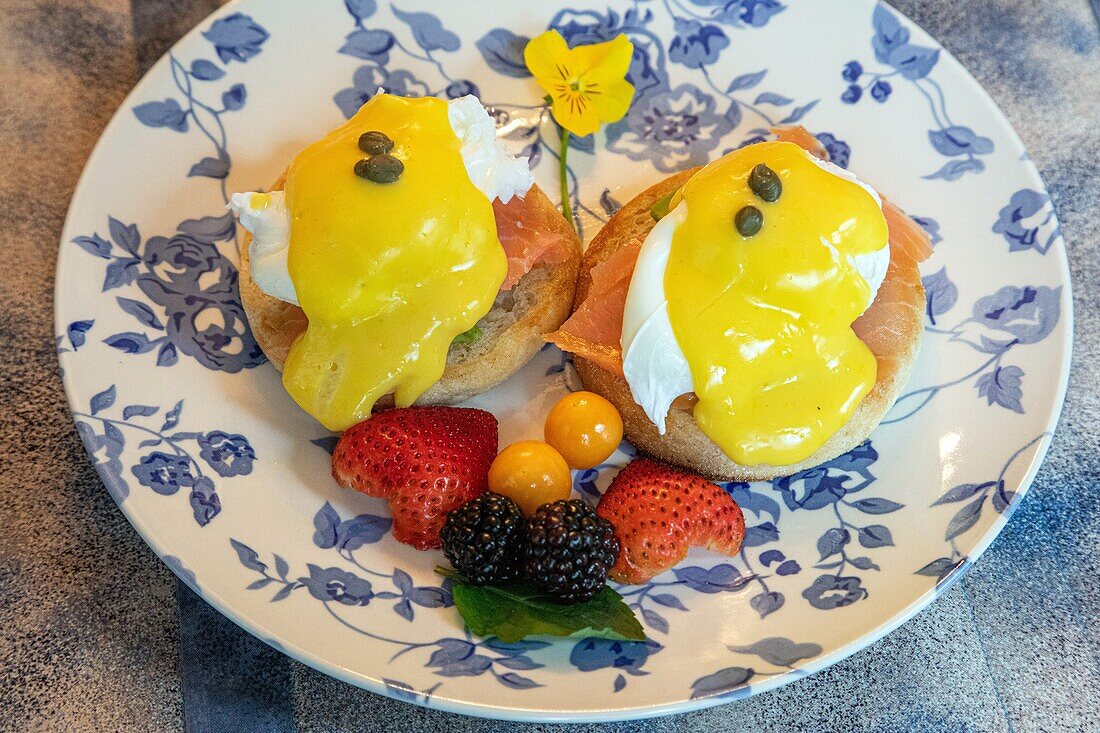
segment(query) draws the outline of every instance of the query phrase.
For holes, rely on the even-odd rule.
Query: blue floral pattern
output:
[[[752,667],[736,666],[726,667],[697,679],[691,685],[693,699],[715,697],[730,699],[747,696],[751,692],[749,683],[756,678],[769,677],[792,671],[796,663],[819,656],[823,651],[820,645],[813,643],[797,643],[785,637],[765,637],[748,646],[727,646],[730,652],[758,657],[761,661],[779,669],[759,669]]]
[[[104,337],[104,343],[125,354],[155,354],[156,366],[169,367],[177,363],[181,355],[191,357],[207,368],[233,373],[265,363],[264,357],[249,328],[239,296],[238,270],[217,244],[233,239],[234,226],[231,214],[181,222],[171,237],[155,236],[143,241],[137,226],[108,217],[108,239],[96,234],[74,238],[74,243],[89,254],[107,262],[102,289],[106,292],[137,287],[147,300],[116,296],[116,305],[136,322],[133,327],[142,329],[117,333]],[[74,348],[82,345],[91,321],[74,323],[67,334]]]
[[[405,621],[413,621],[415,613],[414,607],[429,608],[441,608],[453,605],[450,589],[450,581],[445,579],[437,586],[415,586],[409,573],[399,568],[393,568],[386,572],[371,569],[360,562],[354,553],[363,546],[380,541],[393,524],[391,518],[365,514],[361,514],[349,519],[342,519],[333,507],[327,501],[314,517],[313,544],[322,549],[334,549],[343,560],[377,581],[384,580],[394,589],[374,592],[371,596],[381,601],[395,600],[392,610]]]
[[[770,587],[768,581],[771,576],[763,572],[774,564],[776,576],[795,575],[802,571],[801,565],[795,559],[788,559],[784,553],[774,548],[763,550],[758,549],[778,542],[781,508],[778,502],[766,493],[760,486],[742,482],[728,482],[722,485],[744,512],[747,526],[742,548],[739,556],[747,571],[746,576],[758,590],[750,599],[750,605],[762,620],[783,607],[786,601],[784,594]],[[757,560],[763,569],[758,573],[749,554],[750,549],[758,553]],[[758,523],[752,525],[752,516]]]
[[[269,34],[249,16],[241,13],[235,13],[212,23],[211,27],[202,33],[203,37],[213,45],[220,60],[227,65],[232,61],[244,62],[261,52],[263,44],[269,39]],[[210,62],[203,61],[201,66],[208,71],[198,77],[204,80],[212,80],[220,77],[217,67]]]
[[[550,642],[534,640],[506,644],[495,638],[476,640],[467,632],[465,638],[446,637],[431,641],[406,641],[376,634],[348,612],[384,601],[397,600],[392,610],[408,622],[413,620],[413,605],[429,608],[441,608],[453,605],[449,581],[444,579],[439,586],[415,586],[411,576],[397,567],[388,572],[375,571],[361,564],[352,553],[365,544],[377,543],[391,524],[389,519],[366,514],[343,520],[327,501],[314,517],[313,543],[323,549],[336,549],[339,557],[354,569],[306,563],[306,574],[293,577],[288,561],[276,553],[271,554],[271,566],[252,548],[239,540],[231,539],[230,543],[241,565],[260,576],[248,586],[249,590],[276,588],[270,602],[284,601],[301,588],[321,604],[333,619],[355,633],[392,646],[395,650],[390,662],[411,652],[426,653],[424,667],[442,678],[489,675],[505,688],[517,690],[532,689],[543,685],[518,672],[541,669],[545,666],[528,655],[550,646]],[[421,692],[403,683],[386,683],[406,699],[427,699],[443,682]],[[382,581],[394,590],[379,590]]]
[[[761,27],[786,6],[773,0],[733,0],[714,2],[692,0],[688,2],[664,2],[661,7],[677,29],[667,46],[652,29],[655,10],[637,3],[626,12],[562,9],[548,24],[560,32],[571,46],[608,40],[625,33],[635,45],[628,78],[636,89],[635,101],[625,119],[606,127],[606,149],[639,161],[650,161],[664,173],[703,163],[746,115],[752,115],[761,126],[750,131],[750,137],[766,133],[766,127],[799,121],[817,102],[812,102],[778,114],[765,110],[769,106],[780,109],[794,104],[790,98],[764,91],[751,98],[745,94],[763,81],[766,70],[738,75],[721,87],[708,68],[716,64],[731,41],[727,30]],[[488,66],[502,75],[519,78],[529,76],[521,55],[527,38],[499,28],[490,31],[476,43]],[[585,206],[578,181],[570,166],[570,193],[574,209],[584,211],[599,222],[611,214],[606,204],[601,212]],[[671,62],[701,73],[703,86],[671,83],[668,66]],[[544,150],[557,157],[540,130],[535,129],[525,152],[536,166]],[[591,153],[595,142],[591,137],[572,141],[577,148]]]
[[[877,62],[886,66],[888,70],[872,71],[857,60],[849,61],[841,70],[841,77],[848,85],[840,96],[845,104],[858,104],[869,92],[869,97],[879,104],[886,103],[894,92],[893,79],[898,83],[906,82],[926,99],[934,126],[928,132],[928,141],[934,150],[950,160],[924,178],[956,181],[968,173],[981,173],[986,169],[982,157],[994,153],[994,141],[976,133],[969,127],[954,123],[947,109],[945,96],[939,83],[930,76],[940,57],[940,50],[910,42],[910,32],[884,4],[878,4],[873,12],[872,23],[874,31],[871,45]]]
[[[1011,455],[996,478],[979,482],[959,484],[945,492],[930,506],[935,507],[953,504],[963,504],[962,508],[957,509],[947,524],[944,537],[950,548],[950,554],[935,559],[916,570],[915,574],[936,578],[937,585],[942,585],[954,578],[959,577],[960,571],[969,564],[970,558],[960,552],[957,539],[974,527],[980,519],[987,502],[997,514],[1009,516],[1015,507],[1018,496],[1016,492],[1007,488],[1006,477],[1015,462],[1037,444],[1051,437],[1051,433],[1043,433],[1030,441]]]
[[[717,61],[721,51],[730,45],[729,38],[721,28],[715,25],[706,25],[692,18],[676,17],[675,22],[676,35],[669,46],[669,60],[694,69],[700,69]]]
[[[1022,189],[1013,194],[1008,204],[1000,210],[998,217],[992,228],[993,232],[1002,236],[1009,246],[1009,252],[1032,251],[1044,256],[1055,243],[1061,240],[1061,230],[1056,218],[1056,213],[1048,195],[1032,189]]]
[[[143,329],[110,334],[104,342],[126,354],[155,354],[156,364],[165,368],[177,364],[181,355],[191,357],[209,369],[233,372],[259,365],[265,360],[249,329],[239,298],[236,265],[217,244],[235,240],[236,228],[231,213],[182,221],[171,236],[155,236],[143,241],[136,224],[128,224],[108,216],[108,238],[96,233],[75,237],[73,243],[92,256],[106,260],[103,292],[136,286],[148,301],[118,295],[115,303]],[[244,63],[260,53],[270,34],[246,14],[234,13],[213,22],[201,35],[209,42],[222,65],[203,57],[186,64],[171,53],[168,57],[172,80],[180,96],[140,103],[131,110],[138,121],[149,128],[165,128],[182,134],[195,129],[212,144],[213,154],[192,164],[187,175],[217,180],[222,201],[227,202],[226,180],[232,167],[223,115],[241,110],[247,102],[247,87],[237,82],[223,90],[217,102],[203,100],[204,85],[223,80],[232,62]],[[74,349],[83,344],[87,329],[76,322],[67,334]]]
[[[985,360],[956,379],[907,392],[900,397],[883,424],[891,424],[905,420],[925,408],[942,392],[972,380],[979,398],[984,398],[989,406],[996,405],[1020,414],[1024,413],[1023,397],[1024,371],[1021,366],[1004,363],[1007,356],[1016,349],[1041,342],[1053,332],[1061,317],[1062,288],[1042,286],[1006,286],[974,302],[970,315],[952,327],[937,326],[937,320],[952,311],[959,297],[958,288],[948,275],[945,267],[923,278],[927,300],[926,308],[930,324],[926,331],[965,345],[982,356]]]
[[[194,572],[187,568],[184,564],[181,559],[173,555],[166,555],[162,559],[167,566],[195,593],[201,594]]]
[[[626,117],[626,128],[615,128],[614,139],[609,142],[608,149],[638,160],[651,160],[658,170],[669,173],[705,163],[711,152],[723,136],[733,129],[735,122],[728,116],[718,113],[714,97],[690,85],[682,85],[674,89],[658,91],[637,100]]]
[[[828,153],[830,161],[839,167],[847,169],[850,159],[851,149],[848,143],[840,139],[833,134],[828,132],[822,132],[816,134],[817,139],[825,148]]]
[[[412,652],[424,653],[424,667],[442,678],[489,675],[506,688],[524,690],[542,686],[536,679],[518,672],[534,672],[546,666],[537,653],[553,645],[540,639],[508,644],[494,638],[476,640],[467,632],[464,638],[445,637],[432,641],[407,641],[377,634],[348,614],[349,610],[395,600],[392,610],[408,622],[413,621],[413,606],[440,608],[453,606],[449,580],[441,579],[439,586],[416,586],[410,574],[398,568],[374,570],[354,555],[359,548],[379,542],[390,529],[391,519],[368,514],[345,518],[327,501],[313,517],[313,544],[320,549],[334,550],[343,565],[305,564],[305,573],[295,576],[287,559],[273,552],[268,563],[252,547],[234,538],[229,541],[241,565],[259,576],[246,587],[251,591],[274,588],[269,601],[282,602],[300,589],[320,604],[335,621],[356,633],[395,647],[391,661]],[[754,579],[727,562],[709,567],[682,565],[644,585],[623,587],[619,591],[652,632],[667,634],[670,626],[663,613],[688,610],[684,601],[693,594],[708,595],[743,592]],[[626,689],[629,678],[647,676],[646,664],[664,648],[658,641],[628,642],[597,638],[575,640],[569,654],[569,664],[581,673],[611,672],[610,689],[613,694]],[[776,665],[787,666],[822,653],[817,644],[799,644],[775,637],[746,647],[730,647],[731,652],[754,655]],[[423,692],[398,682],[394,695],[425,701],[444,683],[440,682]],[[695,694],[718,694],[715,681],[703,678],[692,685]],[[753,671],[737,685],[744,685],[751,677],[772,675],[780,672]],[[778,566],[777,575],[798,572]],[[720,678],[730,682],[731,675],[725,672]],[[767,565],[775,558],[761,557]]]
[[[627,77],[637,89],[634,102],[625,119],[606,128],[607,150],[641,161],[650,161],[661,172],[672,172],[705,162],[725,137],[748,115],[760,126],[749,131],[750,136],[765,134],[767,127],[798,122],[816,105],[816,101],[776,114],[766,108],[782,109],[795,103],[793,99],[771,92],[747,93],[764,81],[766,70],[737,75],[723,84],[713,77],[711,69],[731,42],[725,29],[760,27],[785,6],[777,2],[715,2],[703,1],[673,2],[666,0],[662,7],[674,23],[675,33],[667,47],[651,28],[655,13],[638,5],[624,13],[562,10],[549,23],[572,45],[607,40],[623,33],[633,41],[636,51]],[[700,73],[702,86],[671,83],[667,63],[677,63]]]
[[[147,102],[134,107],[133,114],[142,124],[152,128],[167,128],[179,133],[187,133],[194,126],[214,147],[214,156],[202,158],[191,167],[188,176],[208,177],[219,181],[222,199],[228,201],[225,180],[232,169],[223,115],[241,110],[247,101],[247,87],[240,83],[233,84],[222,92],[218,101],[205,101],[199,96],[200,85],[222,80],[229,71],[209,59],[197,58],[187,65],[170,53],[168,57],[173,81],[182,100],[173,97]],[[213,47],[219,59],[226,67],[234,61],[243,63],[259,54],[269,38],[268,32],[248,15],[235,13],[212,23],[202,35]]]
[[[881,568],[866,554],[851,555],[851,550],[856,546],[870,550],[894,545],[892,531],[885,524],[855,520],[852,515],[879,516],[890,514],[904,508],[903,504],[884,497],[868,497],[862,494],[876,479],[870,468],[878,459],[878,451],[868,442],[829,462],[791,476],[773,480],[772,488],[780,493],[784,504],[790,511],[830,509],[837,523],[817,539],[818,556],[814,569],[829,571],[817,576],[801,595],[812,607],[829,611],[869,597],[856,571],[876,571]]]
[[[244,436],[237,434],[231,434],[218,430],[205,434],[199,438],[200,456],[221,476],[226,477],[249,474],[252,469],[252,463],[256,456],[254,451]]]
[[[679,589],[688,589],[702,594],[735,593],[744,590],[754,577],[742,574],[733,564],[721,563],[711,567],[680,564],[671,571],[672,579],[666,579],[667,573],[642,585],[625,587],[619,590],[629,606],[637,612],[646,627],[659,634],[669,634],[670,625],[665,615],[670,611],[689,611],[682,598],[669,592]]]
[[[617,693],[625,689],[628,680],[625,675],[640,676],[648,674],[643,668],[648,660],[664,647],[654,640],[640,641],[623,641],[595,638],[579,640],[572,648],[569,658],[569,663],[581,672],[591,672],[607,669],[616,671],[612,686],[612,692]]]
[[[255,452],[245,436],[217,430],[205,433],[177,430],[185,403],[182,399],[167,411],[153,405],[134,404],[123,407],[119,416],[109,416],[110,408],[115,406],[118,390],[114,384],[92,396],[87,411],[74,411],[77,428],[86,449],[111,496],[120,504],[131,494],[121,458],[129,434],[143,438],[136,448],[144,452],[129,471],[138,484],[161,496],[172,496],[185,488],[195,522],[204,527],[221,512],[221,502],[213,480],[203,471],[203,463],[221,478],[251,474]],[[195,452],[191,445],[198,447],[198,458]]]
[[[367,27],[367,23],[375,14],[378,6],[373,2],[349,2],[344,4],[356,26],[346,37],[339,53],[367,62],[354,72],[352,86],[337,93],[333,99],[346,117],[351,117],[363,104],[380,91],[407,96],[443,96],[451,98],[477,92],[476,86],[469,79],[456,79],[449,75],[444,64],[438,57],[440,52],[452,53],[462,48],[459,37],[445,28],[437,17],[427,12],[406,12],[392,6],[393,15],[406,26],[418,48],[414,49],[403,43],[388,29]],[[393,55],[399,55],[404,59],[425,62],[435,68],[440,80],[435,86],[430,86],[407,69],[389,69]]]

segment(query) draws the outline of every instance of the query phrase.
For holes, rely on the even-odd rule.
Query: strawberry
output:
[[[740,507],[722,488],[700,477],[650,459],[636,459],[620,471],[598,503],[597,513],[611,522],[621,545],[619,556],[609,575],[616,581],[633,584],[644,583],[683,560],[690,546],[699,546],[730,555],[739,553],[746,525]]]
[[[433,406],[389,410],[376,414],[346,431],[340,439],[333,454],[333,475],[339,485],[388,500],[393,516],[393,534],[397,540],[422,550],[441,547],[440,532],[447,513],[488,490],[488,469],[497,453],[498,432],[497,421],[491,413],[476,409]]]

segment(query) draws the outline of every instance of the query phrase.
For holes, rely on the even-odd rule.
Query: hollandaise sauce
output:
[[[288,268],[309,326],[290,350],[283,372],[284,386],[297,403],[331,430],[342,430],[368,417],[377,399],[392,392],[397,406],[408,406],[442,376],[452,339],[469,330],[489,311],[507,272],[506,258],[497,236],[492,204],[470,181],[460,151],[460,142],[450,126],[446,101],[377,95],[347,123],[296,156],[286,176],[286,199],[291,218]],[[400,177],[392,183],[380,183],[357,176],[354,167],[363,157],[358,140],[365,131],[381,131],[394,142],[391,154],[404,165]]]
[[[685,185],[672,204],[687,202],[687,216],[674,235],[664,285],[673,332],[689,364],[698,401],[693,412],[698,425],[731,459],[743,465],[791,465],[807,458],[845,424],[876,381],[876,358],[851,330],[851,324],[866,309],[871,289],[849,257],[879,250],[888,239],[886,219],[872,195],[860,186],[824,170],[794,143],[768,142],[736,150],[704,168]],[[749,175],[761,162],[778,175],[782,192],[774,202],[766,202],[749,187]],[[757,208],[763,223],[753,236],[744,236],[735,224],[736,215],[748,206]]]

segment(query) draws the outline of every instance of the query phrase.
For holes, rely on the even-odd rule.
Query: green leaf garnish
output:
[[[472,328],[465,332],[460,334],[454,338],[452,344],[455,345],[464,345],[472,343],[482,338],[483,333],[479,327],[475,324]]]
[[[678,190],[673,190],[654,203],[650,211],[652,217],[655,221],[659,221],[663,218],[668,215],[672,199]]]
[[[644,641],[646,637],[639,621],[617,592],[606,585],[591,601],[569,605],[558,604],[541,594],[528,583],[511,584],[505,587],[469,585],[462,575],[448,568],[436,567],[437,573],[454,581],[452,592],[455,605],[471,632],[482,637],[494,636],[506,643],[517,642],[528,636],[543,635],[580,638],[595,637],[619,640]]]

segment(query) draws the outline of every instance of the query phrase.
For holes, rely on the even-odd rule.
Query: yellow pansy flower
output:
[[[524,51],[525,63],[539,84],[552,99],[552,115],[562,127],[578,137],[595,133],[601,124],[618,121],[626,114],[634,95],[634,87],[625,79],[633,53],[633,43],[623,34],[607,42],[585,45],[570,49],[562,36],[555,30],[550,30],[530,40]]]

